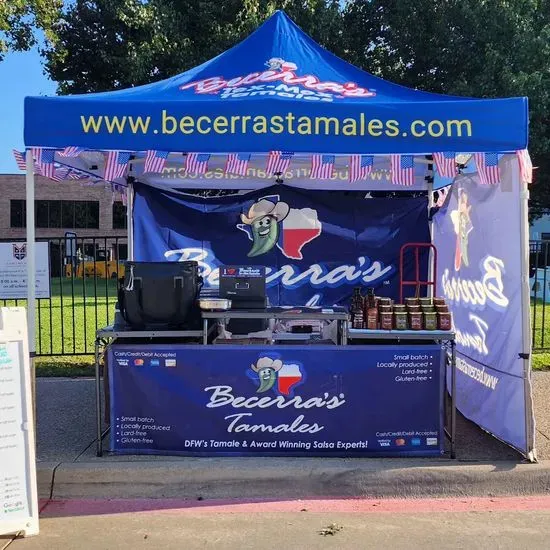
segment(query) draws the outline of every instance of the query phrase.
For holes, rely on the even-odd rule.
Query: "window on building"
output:
[[[112,213],[113,225],[113,229],[127,229],[127,221],[126,208],[121,201],[115,201],[113,204]]]
[[[26,209],[25,200],[10,200],[10,228],[22,228],[26,227]]]
[[[99,229],[99,201],[70,201],[48,200],[39,200],[35,202],[35,223],[37,228]],[[22,228],[26,227],[26,200],[10,200],[10,213],[11,227],[15,228],[18,227]]]
[[[550,233],[546,232],[542,232],[541,235],[541,240],[546,241],[550,240]]]

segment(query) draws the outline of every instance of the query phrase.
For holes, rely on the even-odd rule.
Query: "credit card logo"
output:
[[[433,446],[438,444],[438,438],[432,437],[428,437],[426,440],[427,445]]]
[[[399,438],[395,440],[395,444],[398,446],[404,446],[406,443],[405,439],[401,438]]]
[[[151,359],[150,361],[150,365],[153,366],[160,366],[160,361],[157,359]]]
[[[382,447],[389,447],[391,444],[391,440],[389,439],[379,439],[378,442],[379,446]]]
[[[129,360],[127,359],[117,359],[117,362],[119,366],[128,366],[129,364]]]
[[[143,366],[144,364],[144,360],[142,359],[135,359],[134,361],[134,365],[137,366]]]
[[[420,446],[421,444],[421,439],[419,438],[412,438],[411,440],[411,444],[414,446]]]
[[[176,360],[174,359],[166,359],[165,362],[165,366],[168,367],[176,367]]]

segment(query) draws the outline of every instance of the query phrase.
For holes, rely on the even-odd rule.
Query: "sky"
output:
[[[24,150],[23,131],[23,117],[24,97],[30,95],[54,95],[56,90],[56,83],[48,79],[44,72],[37,49],[27,52],[8,53],[4,60],[0,62],[0,84],[2,88],[0,95],[0,173],[21,173],[18,169],[13,158],[12,149]]]

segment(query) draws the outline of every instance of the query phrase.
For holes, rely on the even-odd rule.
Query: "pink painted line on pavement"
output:
[[[216,500],[138,499],[127,500],[123,499],[106,500],[98,499],[80,499],[41,501],[41,517],[56,517],[148,512],[177,513],[275,513],[294,513],[304,511],[316,513],[328,512],[333,513],[409,513],[459,512],[520,511],[550,510],[550,496],[527,496],[525,497],[501,497],[402,499],[345,499],[264,500],[260,499]]]

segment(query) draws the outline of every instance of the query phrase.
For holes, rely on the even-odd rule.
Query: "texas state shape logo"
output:
[[[264,393],[273,390],[276,394],[286,396],[292,397],[295,388],[305,381],[305,376],[303,366],[297,362],[284,362],[279,358],[264,356],[258,359],[247,371],[247,376],[254,381],[257,385],[256,393]]]
[[[317,211],[310,208],[293,209],[286,203],[279,200],[279,196],[269,196],[260,199],[251,205],[246,213],[241,213],[241,224],[237,224],[237,228],[246,233],[253,246],[246,256],[251,257],[261,256],[276,247],[289,259],[303,260],[302,250],[306,244],[317,238],[322,233],[322,224],[318,217]]]

